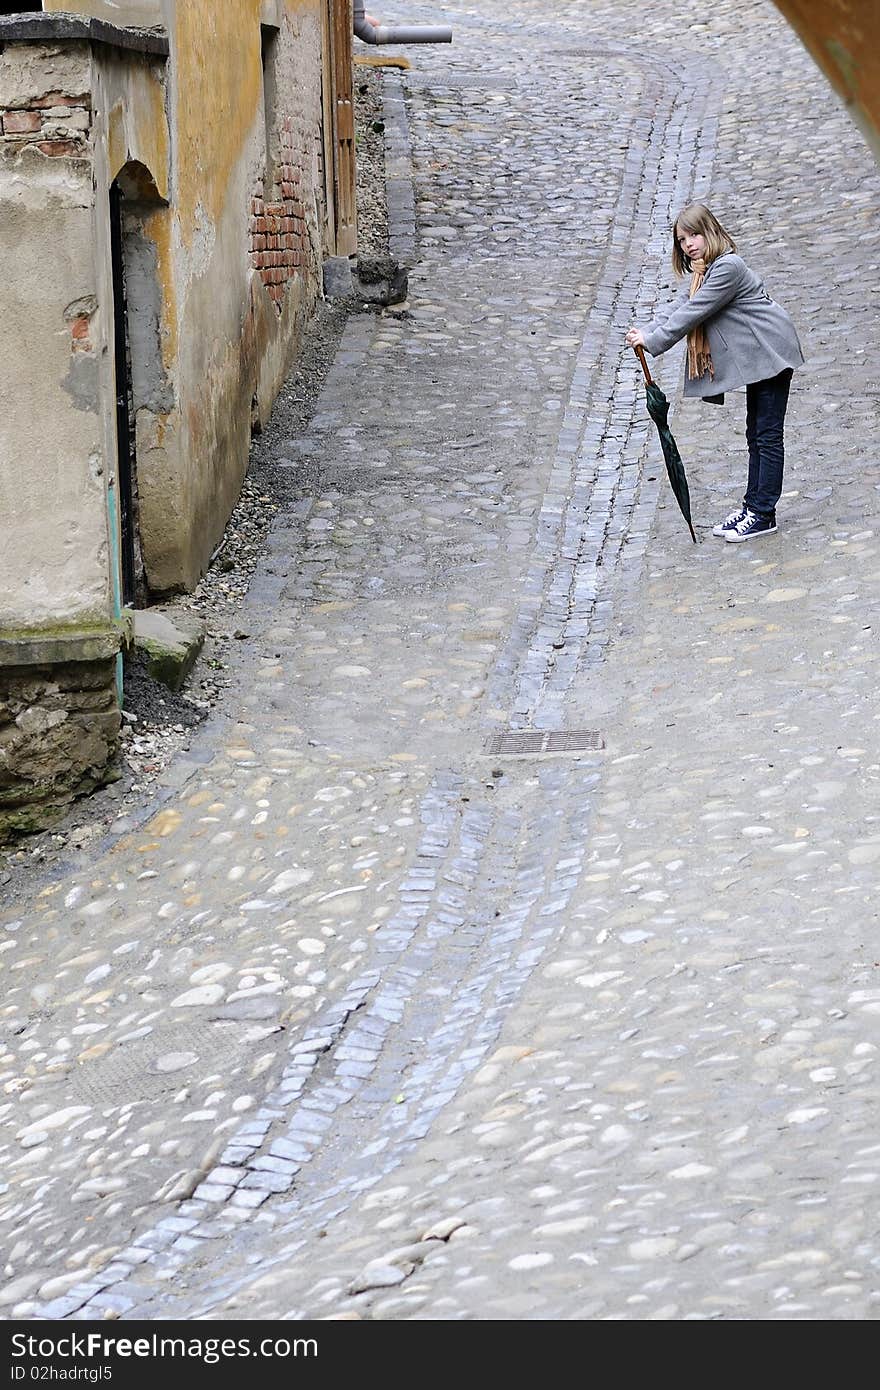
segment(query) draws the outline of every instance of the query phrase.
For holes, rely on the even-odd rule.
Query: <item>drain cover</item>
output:
[[[600,750],[606,746],[598,731],[587,730],[554,731],[534,730],[508,730],[490,735],[485,748],[485,756],[538,756],[546,754],[561,754]]]
[[[244,1027],[230,1022],[208,1024],[191,1021],[170,1025],[114,1049],[103,1057],[75,1067],[65,1080],[76,1099],[103,1106],[120,1106],[129,1101],[157,1101],[179,1089],[191,1078],[185,1070],[165,1073],[155,1069],[155,1063],[162,1054],[189,1051],[198,1053],[199,1078],[212,1071],[229,1076],[247,1056],[247,1046],[243,1039]]]

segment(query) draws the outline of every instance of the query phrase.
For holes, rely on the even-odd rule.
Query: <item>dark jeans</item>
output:
[[[793,370],[789,367],[773,378],[746,385],[747,405],[746,435],[749,452],[748,482],[744,500],[745,505],[758,516],[772,518],[782,490],[784,459],[784,422]]]

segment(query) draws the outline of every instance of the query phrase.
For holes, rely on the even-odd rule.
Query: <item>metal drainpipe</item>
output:
[[[364,0],[354,0],[353,10],[354,32],[362,41],[376,45],[422,43],[452,43],[452,29],[448,27],[431,26],[399,27],[375,26],[366,20]]]

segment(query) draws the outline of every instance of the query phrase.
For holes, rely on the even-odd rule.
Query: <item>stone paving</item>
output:
[[[251,590],[235,700],[173,772],[151,820],[67,867],[4,926],[0,1210],[6,1266],[1,1310],[15,1317],[742,1319],[867,1319],[878,1309],[878,1046],[876,657],[872,613],[880,586],[872,444],[877,420],[878,174],[837,102],[770,4],[723,1],[688,26],[676,5],[485,3],[446,7],[455,45],[411,51],[412,69],[388,88],[396,207],[417,214],[392,232],[415,252],[408,309],[351,322],[309,433],[289,442],[290,494]],[[669,297],[668,219],[694,193],[707,197],[799,324],[807,356],[790,407],[787,485],[777,536],[739,548],[712,542],[711,525],[738,497],[744,473],[742,401],[674,410],[702,544],[694,548],[670,498],[625,330]],[[493,732],[598,733],[606,746],[556,755],[486,755]],[[407,110],[416,196],[406,202],[401,96]],[[675,398],[680,349],[657,368]]]

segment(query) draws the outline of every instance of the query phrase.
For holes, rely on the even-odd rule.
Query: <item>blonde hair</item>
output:
[[[680,277],[690,273],[693,268],[689,258],[683,252],[678,242],[679,230],[703,237],[706,242],[705,262],[707,266],[727,251],[736,251],[736,245],[732,237],[708,208],[700,203],[693,203],[686,206],[675,219],[672,226],[672,264],[676,275]]]

